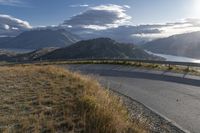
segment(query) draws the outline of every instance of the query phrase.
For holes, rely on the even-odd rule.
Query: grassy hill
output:
[[[58,48],[50,47],[48,48],[44,48],[40,49],[30,52],[26,53],[18,54],[10,58],[15,61],[15,60],[20,61],[32,61],[38,58],[40,58],[40,57],[45,55],[57,49]]]
[[[91,58],[89,59],[96,58],[113,58],[140,59],[152,59],[157,60],[161,59],[161,58],[149,54],[143,50],[136,48],[134,45],[130,44],[119,43],[111,39],[107,38],[96,38],[98,39],[94,39],[81,41],[67,47],[58,49],[52,52],[45,54],[47,55],[42,56],[39,58],[38,59],[48,60],[67,59],[80,59]]]
[[[0,132],[36,132],[47,133],[51,132],[90,133],[121,133],[146,132],[143,128],[129,120],[126,108],[122,104],[118,97],[115,96],[101,87],[94,79],[74,73],[56,67],[48,66],[17,66],[13,67],[0,67]]]

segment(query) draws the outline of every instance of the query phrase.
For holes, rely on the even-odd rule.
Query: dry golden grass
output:
[[[146,132],[145,128],[135,122],[131,122],[128,117],[127,110],[123,105],[120,99],[101,87],[94,79],[64,70],[63,69],[51,66],[17,66],[13,67],[0,67],[0,132],[8,133],[23,132],[47,133],[51,132],[90,133],[123,133]]]
[[[165,71],[169,71],[177,73],[187,73],[187,74],[200,76],[200,71],[199,67],[190,67],[189,70],[187,66],[172,65],[168,66],[170,65],[155,64],[149,63],[145,63],[130,61],[120,61],[104,60],[106,61],[101,60],[97,61],[99,60],[93,61],[95,60],[87,60],[85,61],[55,61],[49,62],[47,61],[35,63],[35,64],[40,65],[55,65],[72,64],[108,64],[119,65],[123,65],[137,67],[147,69],[158,70]]]

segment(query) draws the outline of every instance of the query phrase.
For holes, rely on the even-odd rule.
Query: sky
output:
[[[101,5],[111,4],[122,5],[126,5],[131,8],[127,8],[127,14],[131,16],[132,18],[131,22],[136,25],[140,24],[157,23],[174,22],[186,18],[191,18],[196,17],[194,12],[190,11],[194,9],[196,4],[198,0],[97,0],[40,0],[0,0],[0,14],[10,15],[29,22],[33,26],[37,26],[56,25],[71,17],[72,16],[77,14],[86,10],[90,7]]]
[[[97,0],[27,0],[0,0],[0,36],[15,36],[26,30],[34,28],[51,26],[64,28],[75,34],[80,36],[83,38],[88,39],[96,37],[109,37],[121,41],[131,42],[133,41],[148,41],[163,37],[167,37],[176,34],[180,34],[189,32],[200,31],[200,0]]]

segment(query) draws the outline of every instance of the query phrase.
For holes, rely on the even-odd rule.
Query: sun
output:
[[[200,20],[200,0],[193,0],[193,6],[191,10],[192,10],[192,16],[196,18],[199,18]]]

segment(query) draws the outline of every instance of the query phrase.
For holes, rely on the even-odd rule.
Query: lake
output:
[[[196,63],[200,63],[200,59],[188,58],[189,57],[176,56],[172,55],[162,54],[155,53],[148,51],[146,51],[147,53],[162,57],[166,59],[166,61],[170,61],[183,62],[189,62]]]

